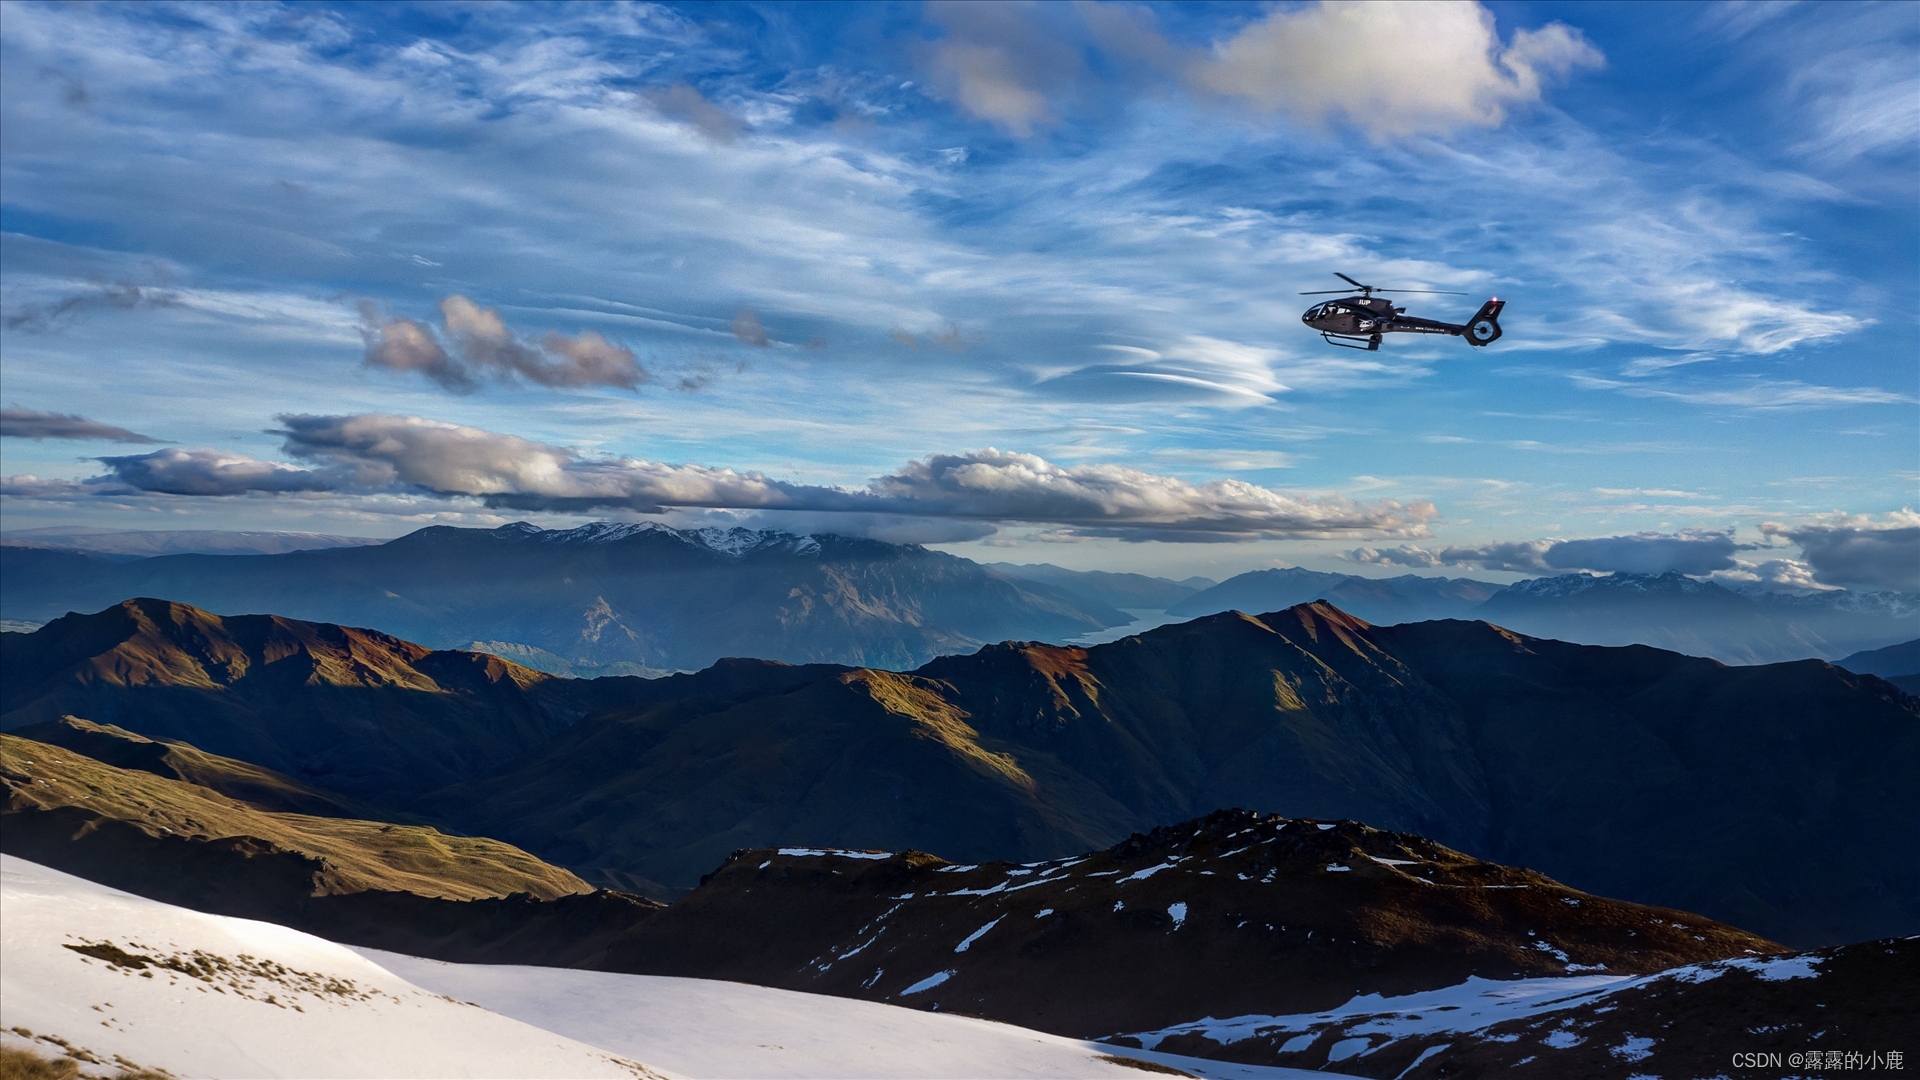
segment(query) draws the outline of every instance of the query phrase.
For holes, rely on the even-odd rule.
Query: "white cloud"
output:
[[[1492,13],[1475,0],[1324,0],[1305,9],[1276,9],[1205,50],[1178,46],[1161,34],[1150,9],[1118,4],[1081,4],[1077,23],[1057,17],[1058,7],[1028,3],[930,3],[925,10],[945,35],[927,46],[923,61],[933,87],[969,115],[992,122],[1022,137],[1059,122],[1072,99],[1111,99],[1176,87],[1268,114],[1284,112],[1312,125],[1340,116],[1378,138],[1447,132],[1462,126],[1498,127],[1511,109],[1540,101],[1545,85],[1580,69],[1604,66],[1603,56],[1573,28],[1559,23],[1514,33],[1509,44],[1500,42]],[[1112,76],[1099,86],[1080,54],[1083,48],[1099,53]]]
[[[1755,584],[1777,589],[1796,592],[1833,590],[1840,587],[1819,582],[1811,567],[1803,561],[1790,559],[1771,559],[1754,562],[1738,561],[1734,569],[1720,571],[1712,575],[1713,580],[1738,584]]]
[[[1492,13],[1473,0],[1328,0],[1299,10],[1277,9],[1214,47],[1212,57],[1194,66],[1190,77],[1197,86],[1270,112],[1284,111],[1313,124],[1341,115],[1378,138],[1447,131],[1463,126],[1497,127],[1512,107],[1538,102],[1544,83],[1605,61],[1573,28],[1555,22],[1535,31],[1516,31],[1510,45],[1501,47]]]
[[[634,352],[588,329],[571,338],[551,331],[534,343],[508,328],[497,309],[484,308],[456,293],[441,300],[442,324],[453,349],[446,348],[428,325],[405,317],[382,318],[374,304],[360,304],[367,366],[402,372],[419,372],[449,390],[462,393],[475,389],[482,375],[505,381],[518,377],[548,387],[606,386],[633,389],[650,379],[649,372],[636,361]]]

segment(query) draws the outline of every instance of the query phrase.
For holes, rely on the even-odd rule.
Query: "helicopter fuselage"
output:
[[[1382,334],[1391,333],[1439,334],[1464,337],[1471,345],[1485,345],[1498,335],[1497,318],[1502,302],[1497,299],[1491,300],[1469,324],[1453,324],[1407,316],[1403,307],[1397,307],[1385,298],[1356,295],[1325,301],[1307,309],[1301,319],[1306,325],[1320,332],[1330,343],[1377,351]],[[1491,331],[1480,329],[1483,322],[1492,327]]]

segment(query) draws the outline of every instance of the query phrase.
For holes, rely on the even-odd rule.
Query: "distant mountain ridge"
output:
[[[1190,577],[1181,581],[1138,574],[1100,571],[1076,571],[1048,564],[1018,564],[997,562],[984,564],[987,568],[1015,578],[1049,584],[1090,600],[1123,609],[1167,609],[1217,583],[1210,578]]]
[[[1920,597],[1891,592],[1822,591],[1805,594],[1760,590],[1737,590],[1674,572],[1656,575],[1576,573],[1522,580],[1506,587],[1482,581],[1407,575],[1382,579],[1334,574],[1294,567],[1244,573],[1175,604],[1169,614],[1193,616],[1229,610],[1266,611],[1322,599],[1373,623],[1392,624],[1450,618],[1482,619],[1535,636],[1600,645],[1643,644],[1737,664],[1772,663],[1812,657],[1832,658],[1920,635]]]
[[[67,550],[127,559],[186,553],[215,554],[254,554],[378,544],[385,541],[379,538],[296,532],[208,530],[128,530],[62,527],[48,527],[0,531],[0,544]]]
[[[1468,614],[1532,635],[1604,645],[1646,644],[1733,663],[1770,663],[1809,657],[1838,657],[1920,635],[1920,597],[1891,592],[1826,591],[1802,595],[1780,592],[1737,592],[1719,584],[1672,572],[1658,575],[1619,574],[1607,575],[1569,574],[1518,582],[1473,608]]]
[[[369,626],[435,647],[459,648],[478,642],[527,647],[591,669],[626,664],[647,672],[702,668],[725,656],[750,655],[793,662],[841,662],[899,669],[1005,638],[1064,638],[1131,621],[1124,612],[1041,582],[1010,579],[959,557],[923,548],[833,535],[805,536],[771,530],[677,530],[658,525],[599,522],[567,530],[544,530],[522,522],[487,530],[435,526],[377,546],[246,556],[179,555],[116,564],[95,556],[15,547],[0,548],[0,607],[8,618],[43,622],[71,610],[96,610],[131,596],[167,596],[210,611],[238,614],[266,611],[318,622]]]
[[[1505,587],[1477,580],[1405,575],[1389,578],[1370,578],[1289,567],[1252,571],[1232,578],[1171,606],[1169,614],[1196,616],[1235,610],[1250,612],[1278,610],[1314,600],[1327,600],[1362,619],[1383,624],[1461,617]]]
[[[489,651],[559,676],[655,675],[700,668],[728,655],[903,669],[999,640],[1107,641],[1165,621],[1227,611],[1267,612],[1322,599],[1379,626],[1446,618],[1482,618],[1537,636],[1606,645],[1645,644],[1741,664],[1838,657],[1920,636],[1920,596],[1829,590],[1800,594],[1721,585],[1680,575],[1568,574],[1503,585],[1472,579],[1416,575],[1376,578],[1291,568],[1252,571],[1221,582],[1066,569],[1048,564],[980,563],[920,547],[844,537],[737,528],[675,529],[656,523],[603,522],[547,530],[522,522],[490,530],[431,527],[382,544],[262,555],[109,556],[8,544],[0,547],[0,613],[9,628],[26,629],[73,610],[96,610],[134,595],[165,596],[231,614],[267,611],[317,621],[370,626],[432,647]]]

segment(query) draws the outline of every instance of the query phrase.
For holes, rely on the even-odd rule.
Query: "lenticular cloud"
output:
[[[1083,534],[1138,540],[1250,540],[1263,537],[1420,536],[1436,512],[1431,503],[1359,502],[1338,496],[1302,497],[1235,480],[1200,484],[1116,466],[1064,466],[1033,455],[994,449],[928,456],[856,489],[796,483],[724,468],[582,454],[578,450],[420,417],[364,414],[281,417],[285,452],[308,468],[200,449],[102,459],[115,481],[143,492],[200,495],[303,492],[398,493],[441,498],[474,497],[493,507],[572,512],[619,508],[654,514],[672,508],[803,511],[810,513],[1056,525]]]

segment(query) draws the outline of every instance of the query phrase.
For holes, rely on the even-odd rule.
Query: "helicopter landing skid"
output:
[[[1323,331],[1322,336],[1324,340],[1333,345],[1364,351],[1378,351],[1382,338],[1379,332],[1365,337],[1350,335],[1334,334]],[[1357,342],[1365,342],[1365,344],[1352,344]]]

